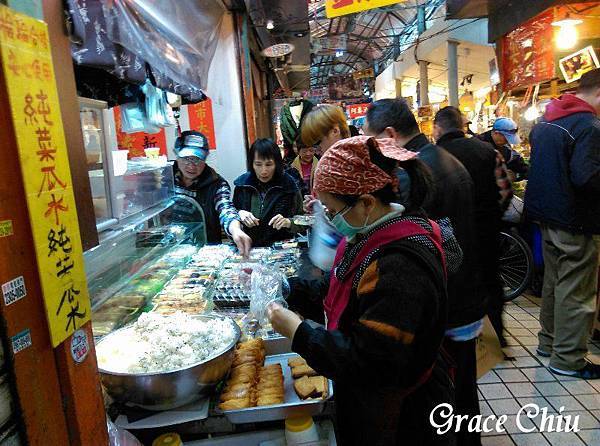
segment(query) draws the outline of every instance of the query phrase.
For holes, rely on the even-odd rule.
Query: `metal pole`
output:
[[[456,107],[459,106],[458,83],[458,48],[459,42],[454,40],[448,40],[448,50],[447,61],[448,69],[448,83],[449,105]]]
[[[419,60],[420,76],[420,102],[419,106],[425,106],[430,104],[429,100],[428,91],[428,84],[429,86],[428,77],[428,62],[423,60]]]

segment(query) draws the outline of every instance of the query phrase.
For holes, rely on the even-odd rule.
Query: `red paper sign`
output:
[[[216,149],[216,142],[214,122],[213,117],[212,102],[210,98],[197,104],[188,105],[188,112],[190,129],[203,133],[208,138],[210,147],[212,150]]]
[[[515,88],[528,86],[552,79],[555,73],[553,46],[553,30],[551,24],[554,18],[552,10],[549,10],[526,22],[516,29],[502,38],[502,80],[504,90],[510,90]]]
[[[129,158],[146,156],[144,150],[151,147],[159,147],[161,155],[167,155],[167,146],[165,130],[161,129],[158,133],[150,134],[142,132],[132,133],[126,133],[122,131],[120,107],[114,107],[113,109],[115,121],[117,137],[117,142],[119,150],[129,150]]]
[[[368,103],[361,103],[363,104],[358,104],[348,105],[347,108],[347,112],[350,119],[353,119],[366,116],[367,111],[370,104]]]

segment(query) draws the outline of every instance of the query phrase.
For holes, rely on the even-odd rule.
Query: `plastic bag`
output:
[[[145,95],[145,111],[148,122],[151,126],[162,127],[167,127],[175,125],[174,120],[170,121],[168,110],[170,107],[166,100],[165,92],[158,88],[152,85],[150,81],[146,80],[145,84],[141,87]]]
[[[309,256],[313,264],[325,272],[329,272],[333,265],[338,246],[343,237],[328,221],[325,216],[324,209],[321,203],[318,200],[313,206],[315,217],[315,223],[311,232]]]
[[[506,211],[502,218],[503,221],[512,223],[517,224],[521,222],[524,208],[524,202],[518,196],[513,196],[507,210]]]
[[[123,429],[118,428],[117,426],[108,419],[107,420],[107,428],[109,436],[109,446],[142,446],[144,445],[135,438],[131,433]]]
[[[150,124],[146,116],[145,107],[140,103],[134,102],[121,105],[120,107],[121,115],[121,130],[125,133],[145,132],[151,134],[157,133],[160,131],[160,127]]]
[[[258,265],[253,268],[250,280],[251,293],[250,302],[250,312],[262,326],[266,322],[267,314],[267,309],[270,304],[276,302],[287,308],[287,303],[283,297],[284,283],[288,281],[283,274],[276,268],[264,265]]]
[[[217,0],[184,0],[159,2],[154,0],[102,0],[107,27],[107,34],[111,41],[121,45],[146,61],[155,68],[180,84],[189,85],[201,90],[206,90],[209,67],[216,51],[223,17],[226,11],[221,2]]]

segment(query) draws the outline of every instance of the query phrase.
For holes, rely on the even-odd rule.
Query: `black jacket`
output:
[[[475,136],[479,139],[492,145],[503,157],[506,163],[507,169],[515,173],[517,182],[527,178],[529,168],[520,154],[511,148],[510,145],[499,146],[495,144],[492,135],[492,129],[482,134]]]
[[[551,121],[537,124],[530,134],[531,149],[531,169],[525,197],[525,211],[528,219],[541,222],[551,226],[578,233],[600,234],[600,120],[591,112],[578,112]]]
[[[207,165],[200,176],[194,181],[190,187],[185,187],[182,182],[180,173],[177,168],[177,164],[175,162],[175,180],[176,192],[190,197],[197,201],[204,213],[207,241],[209,243],[221,243],[222,239],[221,225],[218,212],[215,205],[215,198],[219,192],[219,190],[224,188],[229,189],[228,182],[213,169]]]
[[[478,266],[477,239],[473,198],[473,182],[467,170],[457,159],[445,150],[430,143],[425,135],[420,134],[406,144],[406,149],[419,153],[419,159],[429,166],[433,174],[433,188],[424,208],[430,218],[435,220],[445,217],[450,218],[458,241],[463,251],[463,261],[458,271],[449,276],[448,283],[449,308],[448,321],[449,328],[459,327],[480,320],[485,313],[485,298],[482,290],[480,272]],[[401,189],[407,184],[407,174],[400,169],[399,174]]]
[[[500,204],[500,192],[496,180],[495,170],[496,166],[496,153],[493,146],[476,138],[467,138],[462,130],[455,129],[446,133],[437,141],[437,145],[445,149],[460,161],[469,173],[474,183],[474,201],[476,222],[478,231],[489,229],[494,229],[498,230],[503,213]]]
[[[302,200],[298,186],[292,177],[285,173],[279,178],[274,179],[267,185],[263,198],[260,193],[261,185],[253,172],[248,172],[238,177],[234,182],[234,193],[233,200],[235,207],[239,210],[245,210],[253,213],[260,223],[257,227],[245,228],[245,232],[252,238],[254,247],[269,246],[275,242],[292,238],[294,233],[287,229],[276,230],[267,224],[273,217],[280,214],[284,217],[289,218],[301,212]],[[260,205],[259,211],[255,213],[252,208],[253,197],[258,198]]]

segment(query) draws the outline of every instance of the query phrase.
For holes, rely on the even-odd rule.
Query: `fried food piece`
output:
[[[274,388],[278,388],[283,387],[283,379],[279,380],[269,380],[261,381],[257,384],[256,388],[259,392],[263,390],[264,389]]]
[[[305,365],[296,366],[291,369],[293,378],[296,379],[300,378],[304,376],[316,376],[318,375],[316,371],[309,366],[305,364]]]
[[[322,376],[313,376],[315,377],[310,377],[308,378],[312,384],[316,387],[316,393],[318,393],[319,394],[321,398],[326,398],[328,395],[329,387],[327,378],[326,378]]]
[[[256,381],[256,377],[245,374],[240,374],[242,375],[237,376],[234,378],[230,379],[227,383],[228,386],[232,386],[236,384],[247,383],[253,383]]]
[[[283,397],[284,395],[284,391],[283,386],[273,386],[275,387],[265,388],[257,391],[257,397],[259,398],[267,396],[279,396]]]
[[[260,356],[256,354],[250,353],[246,354],[242,354],[234,358],[232,366],[235,367],[248,363],[255,363],[255,364],[259,363]]]
[[[275,373],[275,372],[279,373],[283,373],[282,372],[281,364],[277,363],[266,366],[263,366],[260,370],[261,373],[266,372]]]
[[[239,366],[231,370],[231,377],[233,378],[240,375],[245,374],[253,376],[257,376],[257,367],[253,364],[244,364],[241,366]]]
[[[236,391],[242,389],[248,389],[250,388],[252,384],[250,383],[231,383],[229,381],[225,388],[223,393],[227,393],[232,391]]]
[[[264,349],[264,342],[262,338],[254,338],[241,343],[238,346],[238,350],[243,350],[249,348],[255,348]]]
[[[305,359],[299,356],[298,356],[288,359],[288,365],[291,369],[292,368],[300,366],[305,365],[307,364]]]
[[[257,406],[265,406],[272,405],[281,404],[284,402],[283,395],[279,396],[275,396],[271,395],[269,396],[259,396],[257,402]]]
[[[235,399],[226,401],[220,404],[219,403],[219,408],[224,411],[233,410],[237,410],[252,407],[252,402],[250,398],[246,397],[246,398]]]
[[[245,387],[247,388],[242,388],[222,393],[220,399],[223,402],[231,400],[246,398],[252,397],[251,396],[252,391],[250,387]]]
[[[294,382],[294,388],[298,396],[303,400],[308,398],[316,393],[317,389],[314,383],[306,376],[302,377]]]

